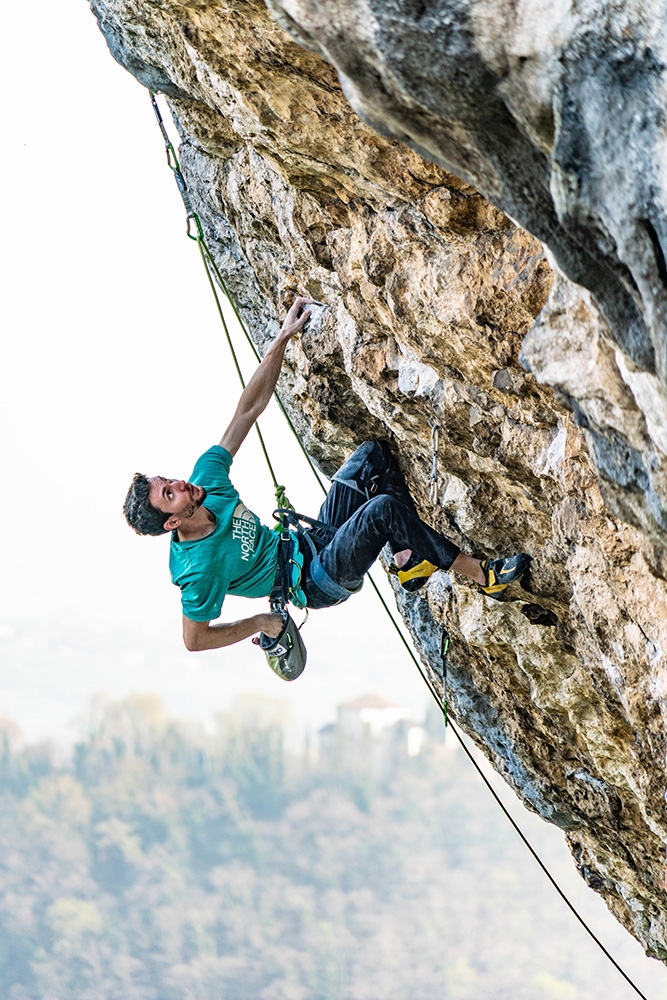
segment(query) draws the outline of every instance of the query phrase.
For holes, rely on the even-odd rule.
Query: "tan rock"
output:
[[[439,66],[414,25],[412,43],[424,60],[403,64],[396,38],[380,39],[389,30],[377,5],[284,3],[279,14],[297,36],[337,64],[347,95],[364,115],[396,137],[389,140],[365,125],[350,108],[331,65],[290,39],[258,0],[94,0],[93,6],[114,54],[142,81],[168,94],[182,137],[182,166],[213,253],[260,349],[267,344],[290,297],[302,290],[325,304],[289,355],[281,395],[311,454],[327,472],[366,436],[390,436],[424,516],[473,555],[525,550],[535,556],[530,580],[497,602],[462,581],[437,572],[424,593],[398,596],[401,610],[438,685],[440,629],[444,623],[452,636],[448,696],[453,713],[529,807],[564,829],[580,872],[651,955],[667,958],[667,932],[663,875],[667,604],[663,514],[667,417],[661,379],[642,359],[656,338],[628,343],[600,313],[610,302],[559,277],[545,309],[553,276],[538,242],[441,165],[466,163],[460,174],[480,187],[542,236],[548,187],[490,148],[511,117],[508,143],[520,125],[533,165],[562,147],[563,122],[553,118],[554,47],[573,37],[568,3],[540,5],[545,21],[537,21],[529,5],[479,3],[469,11],[477,54],[465,84],[482,90],[458,95],[450,73],[445,106],[461,103],[460,116],[437,117],[428,102],[428,74]],[[440,424],[438,504],[429,505],[430,419]],[[574,211],[567,187],[572,181],[560,160],[556,201]],[[568,236],[554,221],[553,235],[562,263]],[[451,39],[456,33],[445,3],[436,6]],[[471,116],[486,100],[488,106],[473,128]],[[515,193],[527,176],[524,201]]]

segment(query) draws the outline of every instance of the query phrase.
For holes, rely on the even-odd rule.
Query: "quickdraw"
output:
[[[448,653],[450,643],[450,636],[447,629],[443,627],[440,646],[440,652],[442,675],[443,694],[442,699],[442,706],[445,728],[448,726],[447,679]]]
[[[437,506],[439,494],[438,483],[438,461],[440,425],[433,417],[429,422],[431,429],[431,472],[429,484],[429,498],[430,502],[433,506]]]

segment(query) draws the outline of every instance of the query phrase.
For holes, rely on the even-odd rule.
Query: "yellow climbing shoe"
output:
[[[402,587],[409,592],[413,592],[424,586],[428,579],[439,567],[426,560],[421,560],[413,554],[405,565],[400,569],[394,565],[389,570],[396,575]]]
[[[482,560],[481,565],[485,578],[485,584],[481,586],[482,591],[489,596],[496,598],[512,583],[520,579],[528,570],[532,557],[524,552],[510,556],[493,560]]]

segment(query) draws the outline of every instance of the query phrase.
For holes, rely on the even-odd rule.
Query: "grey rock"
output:
[[[374,128],[401,141],[466,180],[548,246],[563,273],[593,293],[617,343],[638,368],[667,377],[664,330],[667,313],[667,232],[662,169],[665,129],[663,92],[665,25],[658,6],[639,0],[619,6],[609,2],[586,3],[576,8],[566,2],[538,6],[481,0],[436,0],[425,4],[408,0],[266,0],[275,17],[303,44],[305,40],[335,66],[352,107]]]

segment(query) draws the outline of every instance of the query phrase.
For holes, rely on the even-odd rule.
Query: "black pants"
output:
[[[386,442],[373,441],[362,444],[336,474],[330,491],[317,517],[337,529],[333,539],[323,546],[317,545],[321,567],[334,582],[349,592],[360,589],[364,577],[388,541],[393,554],[407,548],[443,569],[448,569],[459,553],[459,548],[420,519],[402,474]],[[304,587],[310,608],[326,607],[338,602],[313,582],[309,570],[311,560],[307,559]]]

